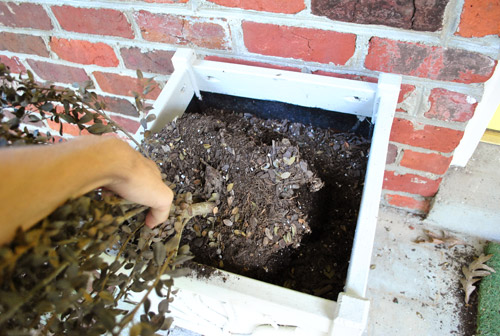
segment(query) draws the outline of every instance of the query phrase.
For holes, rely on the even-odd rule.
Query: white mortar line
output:
[[[446,173],[440,175],[420,170],[417,170],[405,167],[398,164],[398,165],[394,164],[386,164],[385,170],[390,172],[394,172],[397,175],[404,175],[409,174],[416,175],[433,180],[437,180],[443,177]]]
[[[443,21],[443,26],[441,36],[442,43],[444,47],[448,46],[450,41],[457,29],[464,4],[464,0],[450,0],[445,9],[443,16],[444,20]]]
[[[47,13],[48,16],[54,28],[52,29],[55,31],[62,31],[62,29],[55,15],[52,11],[49,5],[42,5],[42,6]],[[34,1],[28,1],[28,2],[32,3]]]
[[[453,130],[462,131],[466,128],[467,122],[463,122],[443,121],[442,120],[426,118],[422,116],[415,116],[417,117],[410,116],[406,113],[402,112],[396,112],[395,117],[396,118],[407,120],[415,123],[432,126],[451,129]],[[416,129],[419,129],[418,124]]]
[[[191,7],[191,9],[193,13],[197,13],[199,9],[202,5],[202,0],[192,0],[188,2]]]
[[[305,12],[311,15],[312,15],[312,7],[311,0],[304,0],[304,3],[306,7],[307,8],[303,11]]]
[[[241,20],[234,19],[230,18],[232,19],[228,19],[228,23],[231,36],[231,47],[233,53],[240,54],[248,53],[248,52],[244,44],[243,32],[242,29],[241,24]]]
[[[419,103],[417,115],[416,113],[415,117],[424,119],[424,120],[428,119],[424,116],[425,113],[429,111],[431,107],[431,103],[429,100],[431,93],[431,88],[426,86],[422,88],[421,93],[421,99]]]
[[[412,151],[424,154],[434,154],[441,155],[445,157],[451,157],[453,156],[453,152],[451,152],[447,153],[429,149],[424,148],[420,147],[413,147],[413,146],[397,142],[391,141],[389,141],[389,145],[390,144],[396,145],[399,149],[402,149],[398,152],[401,152],[405,150],[412,150]]]
[[[356,38],[356,47],[355,52],[353,56],[346,64],[347,67],[350,64],[356,68],[359,69],[364,70],[366,69],[364,65],[366,57],[368,54],[369,42],[371,37],[369,36],[357,35]],[[351,64],[351,60],[355,60],[352,62]]]

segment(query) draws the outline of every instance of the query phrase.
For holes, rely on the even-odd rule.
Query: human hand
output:
[[[126,144],[122,142],[125,146],[117,145],[116,149],[122,158],[128,161],[121,165],[116,173],[117,178],[103,186],[116,193],[120,196],[130,201],[151,207],[146,217],[146,226],[152,228],[168,219],[169,214],[173,198],[173,191],[162,181],[160,171],[154,162],[146,158]]]

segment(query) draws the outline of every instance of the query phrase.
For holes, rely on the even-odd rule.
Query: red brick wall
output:
[[[377,0],[129,0],[92,2],[82,0],[40,1],[34,0],[4,1],[0,2],[0,61],[5,63],[16,73],[31,70],[39,80],[52,81],[61,86],[69,86],[73,83],[91,80],[95,83],[97,93],[105,102],[112,118],[132,132],[138,129],[140,116],[133,106],[133,92],[140,89],[142,81],[136,78],[136,69],[142,70],[146,78],[154,77],[153,90],[147,95],[148,103],[152,103],[173,70],[170,58],[178,46],[189,46],[208,59],[277,68],[374,82],[380,72],[403,74],[403,83],[389,147],[383,197],[386,204],[419,212],[426,212],[452,159],[453,153],[462,138],[467,122],[474,116],[475,108],[483,93],[483,84],[492,74],[498,58],[500,27],[500,2],[496,0],[475,1],[421,0],[409,1]]]

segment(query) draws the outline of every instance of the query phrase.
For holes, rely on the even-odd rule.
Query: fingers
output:
[[[156,226],[162,223],[168,219],[169,211],[170,210],[160,210],[152,208],[147,214],[145,222],[146,226],[147,226],[152,229]]]
[[[122,177],[105,186],[127,200],[140,204],[151,207],[151,209],[147,215],[146,220],[146,226],[152,228],[168,219],[170,209],[173,199],[173,191],[163,183],[161,176],[161,172],[154,162],[144,157],[140,154],[136,152],[127,145],[123,150],[130,152],[129,158],[128,165],[122,166],[119,171]]]
[[[145,223],[148,227],[153,228],[158,225],[162,223],[168,219],[173,198],[173,192],[169,188],[165,186],[169,191],[165,194],[165,199],[162,203],[165,205],[158,207],[152,207],[148,213],[146,217],[146,221]]]

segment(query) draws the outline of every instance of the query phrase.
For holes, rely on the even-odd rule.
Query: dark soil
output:
[[[450,261],[450,265],[454,265],[453,270],[456,275],[456,280],[450,283],[449,291],[455,299],[454,301],[460,303],[454,308],[454,313],[459,316],[461,324],[454,334],[466,336],[475,335],[477,325],[478,303],[478,295],[480,284],[480,282],[475,284],[476,290],[470,295],[468,304],[464,303],[465,294],[459,279],[463,277],[462,266],[468,265],[477,257],[476,252],[472,247],[464,246],[459,249],[457,248],[444,250],[442,246],[435,247],[442,250]]]
[[[175,193],[191,192],[196,201],[214,200],[218,206],[212,215],[192,219],[185,228],[183,242],[189,244],[197,262],[325,298],[335,300],[343,289],[348,267],[365,173],[369,142],[363,138],[352,133],[334,131],[287,121],[265,120],[249,115],[210,108],[202,114],[188,113],[148,140],[146,149],[162,168],[168,180],[175,182]]]

